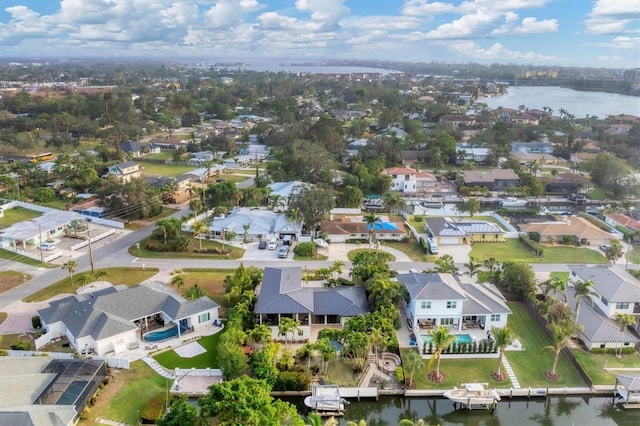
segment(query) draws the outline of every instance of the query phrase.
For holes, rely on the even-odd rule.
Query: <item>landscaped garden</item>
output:
[[[173,350],[166,351],[153,356],[156,361],[164,367],[171,370],[177,368],[185,369],[194,368],[200,369],[213,368],[219,368],[218,344],[221,336],[224,332],[224,329],[213,335],[203,337],[195,341],[199,343],[206,351],[206,352],[191,358],[182,358]]]
[[[47,300],[57,295],[67,293],[75,293],[79,287],[96,281],[107,281],[116,285],[123,284],[128,286],[132,286],[140,283],[152,277],[158,272],[157,268],[116,267],[116,268],[97,269],[93,275],[88,271],[81,273],[75,273],[72,282],[71,277],[67,277],[23,299],[23,302],[37,302]],[[86,281],[79,278],[82,275],[87,276]]]
[[[144,258],[159,258],[182,259],[199,259],[203,258],[210,259],[240,259],[244,254],[245,250],[226,243],[223,244],[220,240],[211,240],[194,238],[192,234],[188,234],[188,246],[185,251],[159,251],[149,250],[148,246],[150,237],[142,240],[139,244],[132,245],[128,250],[131,255]],[[216,254],[215,251],[228,253],[226,254]]]
[[[640,365],[640,356],[637,352],[630,354],[624,354],[621,358],[617,358],[613,353],[593,353],[581,348],[571,348],[572,352],[584,370],[592,381],[594,385],[615,385],[615,374],[622,373],[619,371],[606,371],[605,368],[638,368]]]
[[[522,303],[514,302],[507,302],[512,313],[509,317],[509,325],[519,337],[524,350],[518,351],[509,351],[505,353],[522,387],[579,387],[586,386],[577,371],[566,357],[561,352],[556,371],[558,376],[557,380],[551,381],[546,378],[545,373],[552,368],[553,360],[553,350],[541,350],[546,347],[553,346],[552,338],[538,324]]]
[[[536,257],[533,252],[517,239],[508,239],[505,243],[484,244],[480,243],[473,244],[470,256],[480,261],[488,258],[493,257],[499,261],[504,261],[534,263],[543,263],[566,264],[574,263],[591,264],[603,264],[608,263],[607,259],[599,252],[591,249],[569,246],[555,245],[551,246],[543,244],[544,252],[542,256]]]
[[[628,257],[629,262],[633,263],[637,265],[640,265],[640,246],[634,246],[632,250],[629,252]]]

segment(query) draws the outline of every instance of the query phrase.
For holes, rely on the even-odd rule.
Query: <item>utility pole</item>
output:
[[[87,233],[89,252],[90,260],[91,272],[93,276],[95,274],[94,269],[94,265],[92,249],[91,237],[90,233],[89,224],[90,223],[87,218],[86,222],[87,228]]]
[[[43,263],[44,263],[43,256],[42,237],[42,225],[40,224],[38,225],[39,231],[39,239],[40,257],[40,262]]]

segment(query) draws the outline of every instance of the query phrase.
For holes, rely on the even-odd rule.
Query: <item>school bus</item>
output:
[[[33,156],[31,156],[29,161],[32,163],[38,163],[51,160],[54,158],[53,154],[49,152],[45,152],[47,153],[38,154]]]

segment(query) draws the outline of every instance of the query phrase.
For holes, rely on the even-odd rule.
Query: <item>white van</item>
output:
[[[270,250],[274,250],[277,248],[278,244],[278,243],[277,239],[274,238],[270,240],[267,246],[268,249]]]
[[[436,240],[433,238],[428,238],[427,241],[429,248],[429,252],[432,254],[438,254],[438,246]]]

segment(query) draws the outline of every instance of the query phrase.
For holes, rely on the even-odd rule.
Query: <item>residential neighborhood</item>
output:
[[[122,74],[108,67],[95,76],[95,86],[26,91],[13,84],[0,87],[0,380],[9,384],[20,373],[30,378],[11,396],[4,390],[0,424],[61,424],[164,423],[189,399],[204,413],[219,388],[241,385],[273,397],[285,393],[318,402],[321,390],[338,388],[338,398],[439,397],[466,384],[485,384],[504,399],[586,394],[611,398],[615,408],[634,403],[633,376],[640,374],[640,193],[637,141],[640,119],[630,114],[619,117],[578,117],[548,108],[488,108],[481,100],[512,87],[489,79],[407,73],[295,74],[152,66],[146,83],[106,84]],[[276,421],[272,424],[307,424],[291,405],[277,406],[300,422]],[[78,98],[89,105],[67,124]],[[64,380],[84,381],[74,398],[72,386]],[[341,405],[322,414],[345,416]],[[14,76],[14,68],[0,65],[0,73]]]

